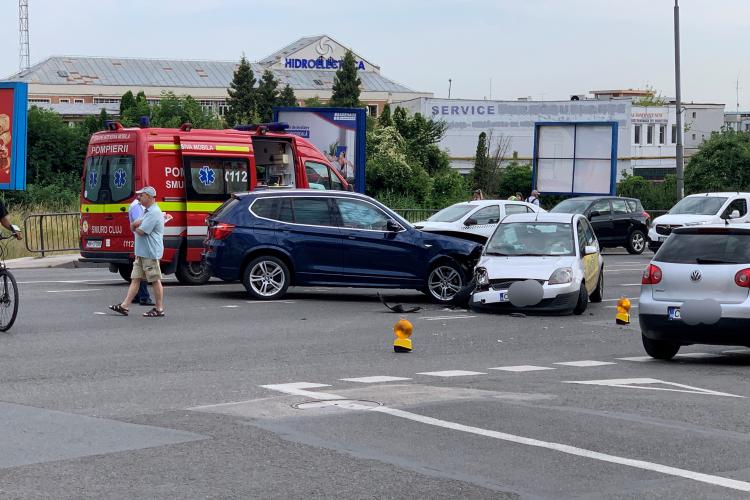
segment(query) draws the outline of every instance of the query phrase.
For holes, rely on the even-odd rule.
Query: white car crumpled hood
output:
[[[533,256],[525,257],[483,256],[478,263],[478,267],[486,267],[489,279],[523,279],[548,280],[555,270],[562,267],[573,267],[575,260],[575,256],[547,256],[543,257]]]
[[[427,231],[448,230],[455,230],[461,228],[457,223],[441,222],[424,221],[415,224],[415,226],[419,226],[421,230]]]
[[[687,224],[692,224],[704,222],[706,221],[712,223],[716,222],[720,219],[717,216],[707,215],[679,214],[667,214],[654,218],[652,225],[662,224],[665,225],[679,225],[683,226]]]

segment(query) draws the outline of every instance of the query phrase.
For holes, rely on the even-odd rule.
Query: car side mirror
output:
[[[465,226],[470,226],[477,225],[478,221],[474,218],[469,218],[464,222]]]
[[[597,247],[591,245],[587,245],[584,249],[584,254],[585,256],[590,255],[597,253],[598,253],[598,251]]]
[[[729,216],[729,219],[735,219],[740,218],[740,214],[739,210],[736,210],[736,209],[732,211]]]
[[[590,219],[594,217],[600,216],[602,214],[598,211],[593,211],[588,214],[588,218]]]
[[[388,219],[386,223],[386,227],[387,231],[392,232],[397,232],[403,230],[403,227],[397,222],[393,219]]]

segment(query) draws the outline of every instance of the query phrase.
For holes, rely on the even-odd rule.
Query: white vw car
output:
[[[501,310],[546,311],[581,314],[586,310],[589,301],[600,302],[603,297],[603,261],[593,229],[585,216],[578,214],[559,214],[545,213],[508,216],[501,222],[487,243],[475,271],[476,288],[472,295],[471,306],[478,308],[493,308]]]
[[[454,204],[438,212],[426,220],[413,224],[416,228],[425,231],[472,240],[484,244],[492,234],[500,220],[507,215],[546,212],[536,205],[520,201],[498,200],[480,200]]]

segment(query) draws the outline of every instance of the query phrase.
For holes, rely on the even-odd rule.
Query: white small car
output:
[[[414,224],[415,228],[425,231],[472,240],[483,244],[491,236],[500,220],[507,215],[545,212],[545,210],[533,204],[520,201],[500,200],[479,200],[454,204],[436,213],[426,220]]]
[[[649,249],[656,252],[667,239],[674,228],[724,223],[725,219],[733,223],[741,223],[750,222],[748,215],[748,205],[750,201],[750,193],[742,192],[718,192],[688,195],[681,200],[666,214],[654,219],[648,234],[649,238]]]
[[[501,310],[544,311],[581,314],[586,310],[589,301],[600,302],[603,298],[604,281],[603,272],[604,263],[594,231],[585,216],[578,214],[559,214],[545,213],[508,216],[502,221],[486,244],[479,262],[475,269],[476,286],[470,304],[476,308],[491,308]]]

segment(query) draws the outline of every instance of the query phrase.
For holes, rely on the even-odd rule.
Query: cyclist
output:
[[[22,235],[18,227],[11,223],[9,215],[4,203],[0,199],[0,223],[4,227],[12,232],[14,237],[18,240],[22,240]]]

